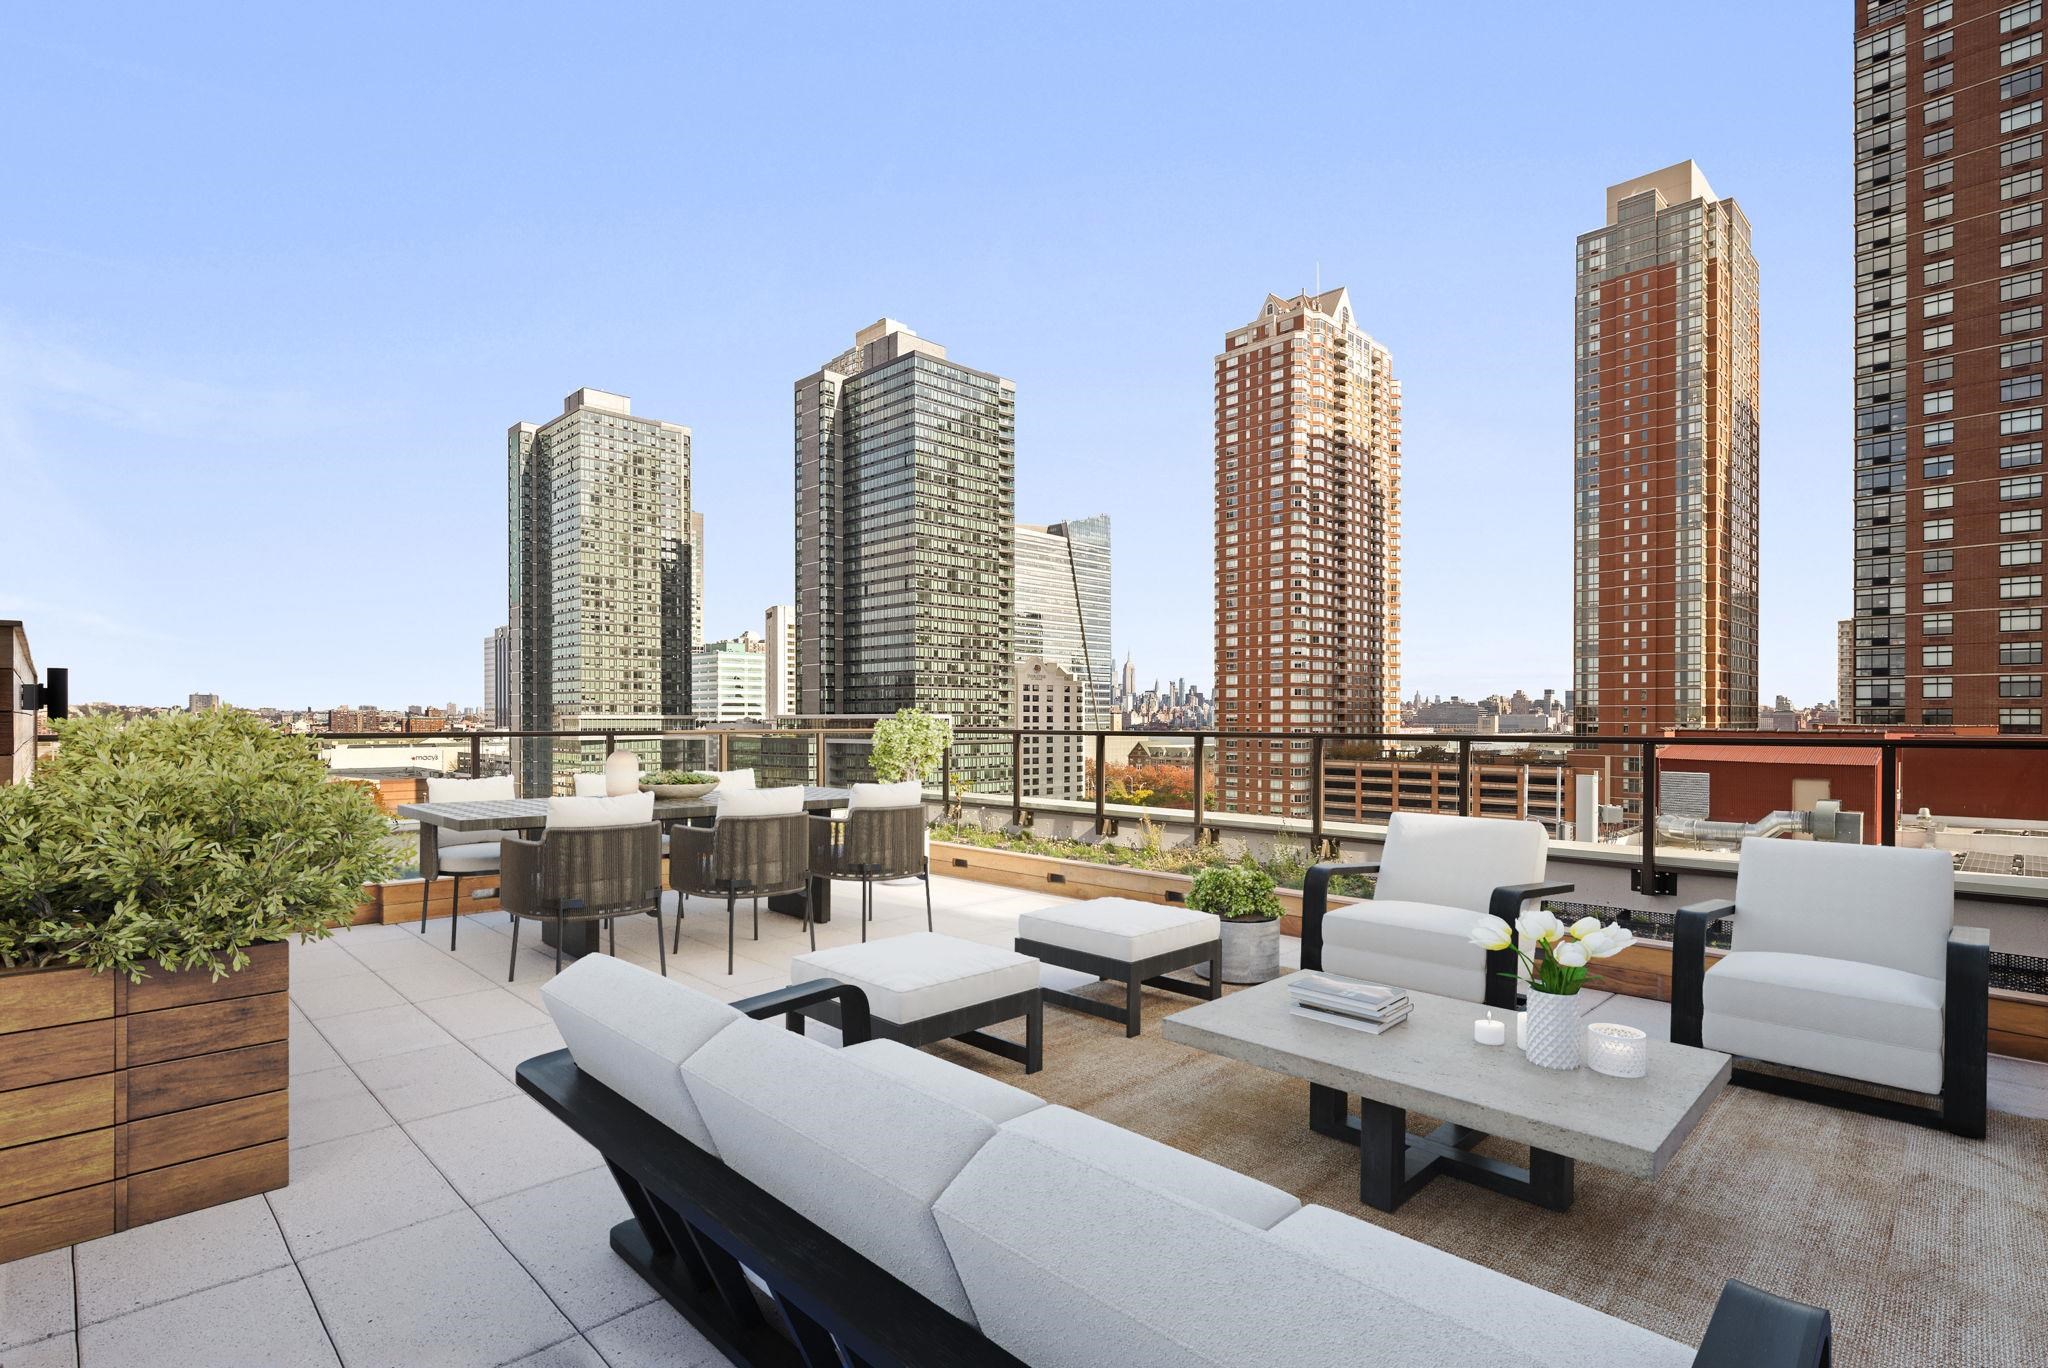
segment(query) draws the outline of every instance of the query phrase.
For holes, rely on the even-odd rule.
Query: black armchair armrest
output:
[[[1322,923],[1328,907],[1329,884],[1334,877],[1365,874],[1378,874],[1380,863],[1349,863],[1331,862],[1314,865],[1305,874],[1302,892],[1302,968],[1308,970],[1322,970]]]
[[[763,1020],[782,1013],[790,1031],[802,1034],[804,1030],[801,1008],[828,1001],[837,1001],[842,1046],[868,1041],[872,1035],[870,1007],[864,991],[854,986],[827,979],[818,979],[734,1001],[731,1005],[751,1018]]]
[[[1957,926],[1952,928],[1946,947],[1943,1076],[1943,1121],[1949,1131],[1970,1138],[1984,1138],[1988,1056],[1989,931],[1985,928]]]
[[[1695,1358],[1693,1368],[1829,1368],[1831,1361],[1831,1319],[1829,1311],[1770,1294],[1738,1280],[1727,1281]]]
[[[1676,918],[1672,955],[1672,1004],[1670,1040],[1674,1043],[1699,1047],[1701,1043],[1706,940],[1713,923],[1735,917],[1737,905],[1727,900],[1710,900],[1679,909]]]
[[[1516,1011],[1519,986],[1520,964],[1515,947],[1511,946],[1487,951],[1485,958],[1482,1001],[1485,1006],[1511,1011]],[[1549,881],[1497,887],[1489,897],[1489,913],[1513,926],[1524,903],[1530,900],[1560,896],[1575,890],[1575,884]]]

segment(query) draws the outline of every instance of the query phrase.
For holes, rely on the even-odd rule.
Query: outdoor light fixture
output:
[[[31,713],[40,709],[45,710],[50,720],[65,720],[68,716],[68,668],[52,668],[46,671],[45,683],[23,683],[20,692],[20,709]]]

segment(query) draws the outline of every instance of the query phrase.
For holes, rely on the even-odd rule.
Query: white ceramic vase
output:
[[[1556,995],[1531,988],[1527,995],[1526,1022],[1524,1052],[1530,1062],[1546,1068],[1568,1070],[1580,1067],[1582,1036],[1575,995]]]

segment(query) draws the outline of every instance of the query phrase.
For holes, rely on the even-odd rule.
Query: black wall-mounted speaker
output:
[[[43,705],[50,720],[63,720],[68,717],[68,668],[54,667],[45,671],[45,682],[43,686]]]

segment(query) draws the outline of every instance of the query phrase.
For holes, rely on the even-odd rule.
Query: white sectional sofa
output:
[[[751,1001],[747,1013],[619,960],[591,954],[542,989],[568,1050],[523,1064],[520,1085],[604,1152],[637,1218],[613,1231],[613,1246],[737,1362],[968,1363],[1179,1368],[1183,1365],[1439,1365],[1450,1368],[1645,1368],[1732,1364],[1812,1368],[1825,1362],[1827,1314],[1731,1284],[1703,1350],[1684,1345],[1201,1159],[891,1041],[863,1039],[857,989],[810,983]],[[840,1001],[848,1043],[837,1049],[760,1019],[830,995]]]

